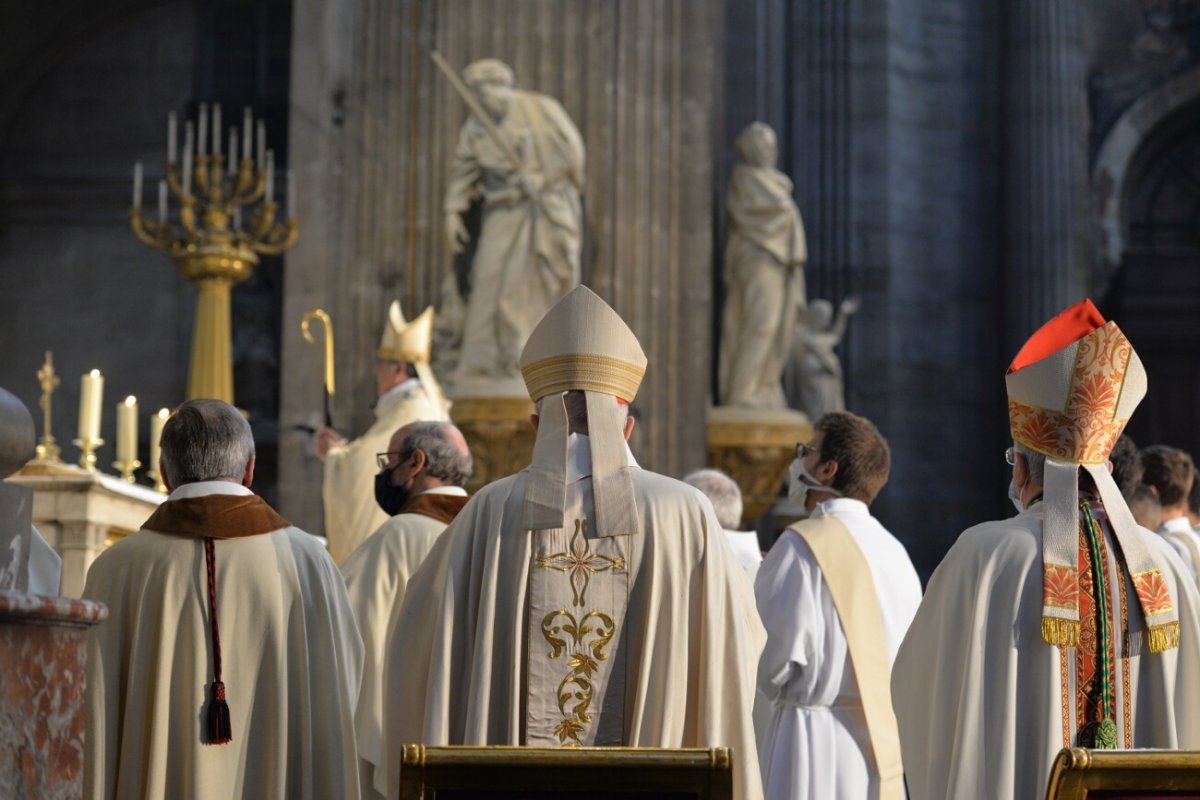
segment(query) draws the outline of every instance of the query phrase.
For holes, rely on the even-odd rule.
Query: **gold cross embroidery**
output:
[[[621,571],[625,569],[625,559],[620,557],[612,557],[590,551],[585,534],[587,521],[577,518],[574,532],[570,544],[570,552],[565,551],[537,558],[537,566],[551,569],[570,574],[570,579],[574,594],[574,606],[582,606],[585,602],[585,595],[592,573],[610,570]]]

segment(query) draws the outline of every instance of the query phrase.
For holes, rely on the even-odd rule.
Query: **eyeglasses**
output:
[[[1014,447],[1008,447],[1005,451],[1004,456],[1006,464],[1010,466],[1015,466],[1015,458],[1016,452]]]
[[[376,453],[377,464],[380,469],[388,469],[391,462],[390,456],[397,456],[397,462],[403,461],[410,453],[409,451],[393,451],[389,452]]]
[[[816,448],[811,447],[809,443],[796,443],[795,458],[803,460],[808,454],[819,452]]]

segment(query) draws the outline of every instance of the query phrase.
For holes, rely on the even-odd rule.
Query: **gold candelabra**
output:
[[[157,219],[147,219],[142,210],[142,163],[135,163],[131,226],[138,239],[168,254],[182,275],[194,283],[198,291],[187,392],[188,398],[217,398],[233,403],[230,303],[230,287],[249,278],[261,255],[278,255],[295,243],[298,233],[293,172],[288,170],[286,217],[281,216],[281,205],[275,201],[274,152],[265,148],[265,122],[254,122],[250,108],[244,109],[240,160],[238,127],[229,128],[228,150],[221,149],[221,105],[212,106],[211,147],[208,141],[208,107],[201,103],[197,121],[186,120],[182,163],[177,163],[177,118],[173,111],[168,116],[168,160],[165,178],[159,181]],[[179,226],[173,225],[169,217],[169,193],[177,198]]]

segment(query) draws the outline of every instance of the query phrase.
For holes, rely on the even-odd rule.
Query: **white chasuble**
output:
[[[623,740],[625,648],[620,646],[628,603],[630,561],[628,547],[634,536],[597,537],[589,533],[588,522],[579,509],[567,517],[574,520],[572,528],[533,532],[534,550],[530,586],[527,654],[529,679],[526,720],[526,744],[533,746],[591,746],[620,745]]]

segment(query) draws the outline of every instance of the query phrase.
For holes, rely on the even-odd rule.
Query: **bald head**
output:
[[[398,453],[399,462],[412,460],[422,465],[415,480],[421,485],[413,487],[417,492],[441,486],[464,486],[469,478],[473,468],[472,458],[465,438],[459,429],[449,422],[433,421],[417,421],[401,427],[393,435],[388,448],[389,452]]]

